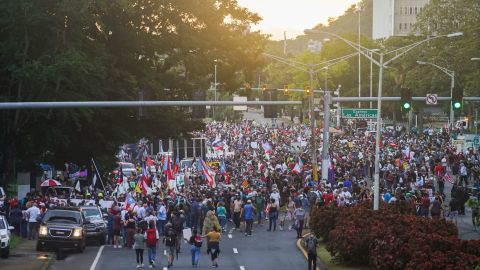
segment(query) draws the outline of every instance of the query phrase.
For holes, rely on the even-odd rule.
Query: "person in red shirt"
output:
[[[329,205],[333,204],[334,198],[333,193],[331,189],[327,189],[327,193],[326,193],[323,195],[325,206],[329,206]]]
[[[436,163],[438,164],[434,167],[434,172],[436,177],[438,178],[439,177],[443,177],[445,174],[445,167],[443,167],[440,163]]]

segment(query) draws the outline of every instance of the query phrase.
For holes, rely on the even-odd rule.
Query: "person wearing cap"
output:
[[[251,236],[252,234],[252,229],[254,216],[254,212],[256,211],[255,207],[252,205],[252,201],[249,199],[248,199],[246,204],[242,209],[240,215],[240,216],[244,216],[246,224],[246,227],[245,236]]]

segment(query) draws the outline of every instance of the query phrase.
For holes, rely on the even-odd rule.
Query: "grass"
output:
[[[370,270],[371,268],[367,266],[355,267],[356,266],[345,265],[332,260],[333,259],[329,252],[328,252],[326,248],[326,244],[324,242],[320,242],[317,249],[317,255],[320,259],[327,267],[328,269],[333,270]]]
[[[12,233],[10,240],[10,249],[13,249],[17,247],[18,245],[22,240],[22,238],[16,235],[13,235]]]

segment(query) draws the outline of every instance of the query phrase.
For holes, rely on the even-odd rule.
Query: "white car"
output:
[[[10,240],[11,235],[10,231],[14,229],[14,227],[9,225],[5,217],[0,215],[0,254],[2,258],[8,258],[9,254]]]

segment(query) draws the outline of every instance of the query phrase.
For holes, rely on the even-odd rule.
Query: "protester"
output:
[[[218,267],[218,258],[220,251],[219,244],[221,237],[220,231],[220,227],[215,227],[214,229],[207,234],[202,236],[202,237],[206,237],[208,241],[208,245],[207,254],[211,254],[211,261],[212,267]]]
[[[155,266],[157,243],[160,237],[159,236],[158,231],[155,227],[155,221],[151,220],[148,225],[148,229],[145,231],[145,235],[144,236],[146,240],[147,249],[148,251],[149,267],[151,268]]]
[[[142,232],[141,228],[137,228],[134,237],[134,243],[133,248],[135,251],[136,256],[137,268],[143,267],[144,266],[143,259],[143,255],[145,243],[145,236]]]
[[[188,242],[191,246],[192,266],[197,268],[199,260],[200,259],[201,249],[203,243],[201,235],[199,235],[196,229],[192,229],[192,235],[188,241]]]

